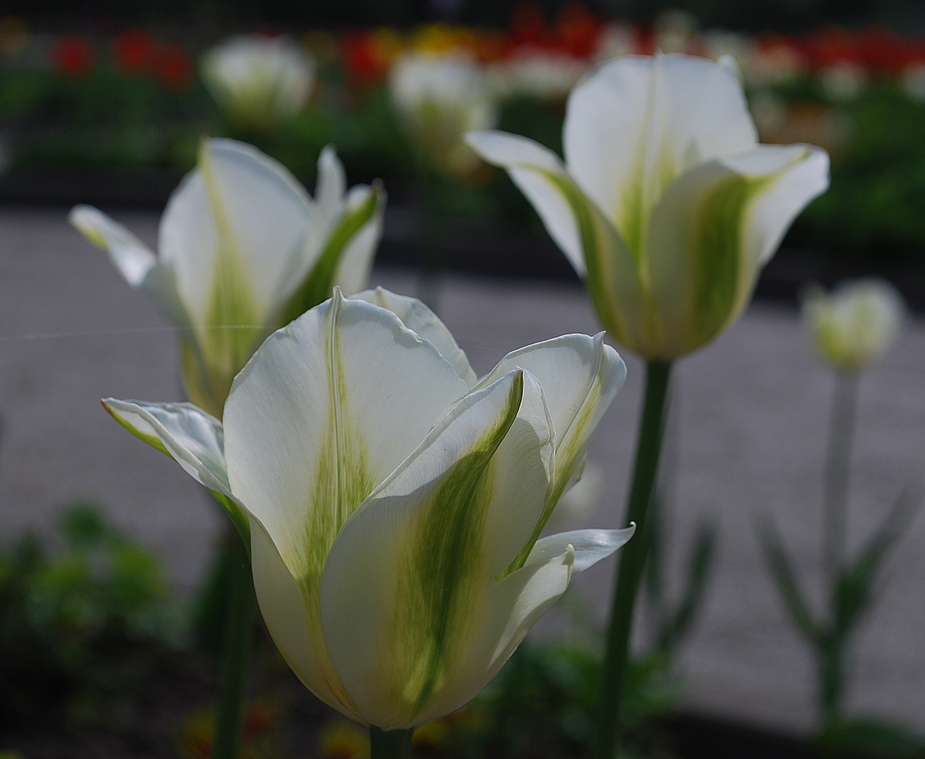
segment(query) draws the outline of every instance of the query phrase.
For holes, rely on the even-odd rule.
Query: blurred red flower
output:
[[[91,42],[84,37],[68,34],[62,34],[54,42],[51,52],[51,63],[56,70],[68,77],[80,77],[89,74],[96,65],[96,54]]]
[[[156,47],[152,55],[153,64],[162,85],[168,89],[179,90],[188,89],[193,83],[193,66],[190,57],[182,43],[178,42],[168,42]]]
[[[117,68],[131,74],[142,74],[151,70],[155,51],[155,44],[151,35],[146,31],[135,29],[130,29],[118,35],[113,42],[111,49],[112,58]]]

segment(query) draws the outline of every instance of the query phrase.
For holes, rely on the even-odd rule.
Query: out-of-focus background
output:
[[[650,586],[636,638],[640,660],[632,710],[640,756],[807,756],[816,721],[812,656],[787,616],[756,536],[764,519],[775,520],[813,608],[823,607],[820,499],[834,374],[816,357],[797,306],[805,285],[873,275],[893,281],[909,307],[896,345],[860,379],[849,501],[849,548],[861,547],[899,498],[915,502],[925,485],[925,47],[925,6],[912,0],[521,3],[479,0],[290,2],[8,2],[0,10],[0,748],[24,759],[60,756],[209,756],[212,670],[192,629],[225,517],[174,463],[129,436],[99,408],[99,397],[182,400],[174,331],[65,220],[68,208],[79,201],[100,206],[156,249],[158,218],[171,191],[194,165],[202,137],[226,136],[251,142],[284,164],[311,190],[320,149],[333,143],[352,184],[381,179],[388,193],[383,240],[371,283],[429,299],[482,374],[509,350],[559,334],[600,330],[582,286],[508,176],[476,161],[442,165],[429,159],[394,93],[393,67],[411,52],[466,60],[497,126],[560,150],[567,91],[598,63],[618,55],[680,52],[735,60],[762,141],[822,145],[832,158],[831,188],[802,213],[760,281],[755,303],[729,333],[677,366],[663,477],[661,595]],[[592,710],[587,705],[613,568],[609,561],[578,579],[563,607],[540,625],[485,700],[421,737],[421,756],[470,756],[487,746],[507,755],[576,756]],[[883,566],[880,589],[853,648],[844,712],[902,726],[904,739],[831,749],[832,756],[922,756],[925,727],[925,516],[911,518]],[[247,756],[355,756],[363,753],[350,728],[310,701],[266,645],[257,658]],[[301,56],[304,89],[287,107],[240,111],[204,73],[209,50],[242,33],[285,42]],[[591,446],[584,506],[572,526],[622,526],[643,365],[628,355],[629,379]],[[707,521],[717,529],[708,571],[686,627],[670,651],[651,657],[661,607],[688,599],[691,550]],[[432,258],[434,216],[439,217],[438,267]]]

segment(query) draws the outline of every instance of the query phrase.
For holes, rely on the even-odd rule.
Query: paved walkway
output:
[[[196,486],[172,461],[134,439],[110,420],[97,402],[101,396],[158,400],[181,399],[173,333],[149,304],[125,284],[104,256],[67,225],[64,211],[0,210],[0,409],[3,425],[0,453],[0,541],[30,527],[47,528],[60,505],[80,496],[101,502],[116,522],[162,553],[181,590],[192,590],[201,578],[218,525],[217,514]],[[717,570],[699,624],[681,652],[680,666],[689,681],[688,704],[702,711],[794,731],[808,730],[812,720],[812,683],[809,654],[788,625],[762,562],[754,535],[755,518],[772,513],[795,552],[799,572],[817,581],[820,478],[832,379],[810,354],[794,312],[757,304],[725,337],[678,365],[673,443],[674,499],[671,526],[672,545],[684,545],[701,514],[716,515],[722,530]],[[850,523],[854,543],[869,532],[905,485],[925,481],[925,324],[920,318],[907,327],[896,349],[862,381]],[[920,515],[898,546],[890,566],[889,582],[861,639],[849,699],[850,710],[892,717],[925,733],[925,516]],[[441,292],[441,314],[481,373],[508,350],[570,331],[595,332],[598,328],[581,289],[567,284],[531,284],[448,277]],[[589,460],[605,472],[604,498],[589,525],[616,526],[626,487],[641,376],[639,363],[628,359],[630,378],[594,441]],[[576,583],[601,615],[605,612],[610,563],[585,573]],[[157,218],[149,213],[119,216],[143,239],[153,242]],[[413,294],[415,279],[397,271],[376,271],[373,282]]]

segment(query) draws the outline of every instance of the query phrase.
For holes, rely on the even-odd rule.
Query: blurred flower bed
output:
[[[566,5],[551,19],[536,5],[524,4],[516,9],[504,31],[444,25],[332,32],[315,30],[291,36],[309,64],[309,87],[298,106],[256,128],[218,107],[199,74],[202,57],[216,40],[191,39],[182,31],[129,29],[117,34],[52,34],[30,29],[16,17],[0,18],[0,161],[9,176],[50,171],[158,174],[176,178],[194,165],[200,137],[227,135],[254,142],[303,178],[312,178],[321,147],[333,142],[351,177],[365,181],[381,176],[394,199],[421,177],[422,168],[389,94],[389,70],[407,51],[466,59],[475,65],[497,110],[496,125],[560,151],[565,97],[574,83],[597,62],[626,53],[685,52],[715,58],[730,54],[737,62],[763,142],[808,142],[827,148],[833,160],[831,189],[809,207],[787,238],[786,246],[879,262],[925,264],[925,62],[925,37],[908,37],[878,26],[852,31],[835,27],[810,34],[745,36],[716,30],[699,30],[695,19],[681,12],[664,14],[651,29],[603,19],[579,4]],[[532,211],[501,174],[484,166],[460,179],[454,193],[454,210],[483,223],[502,218],[538,225]]]

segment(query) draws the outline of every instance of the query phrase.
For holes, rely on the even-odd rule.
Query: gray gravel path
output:
[[[65,212],[0,209],[0,412],[4,421],[0,457],[0,540],[8,540],[27,528],[47,529],[61,505],[79,496],[100,502],[115,521],[161,553],[181,591],[191,591],[201,579],[220,521],[195,484],[173,462],[127,435],[99,407],[100,396],[161,400],[181,400],[173,333],[152,307],[126,285],[105,257],[66,225]],[[812,723],[812,682],[809,655],[788,624],[762,563],[754,535],[755,517],[772,514],[795,553],[798,570],[818,587],[820,477],[832,378],[813,358],[794,312],[758,304],[719,341],[679,364],[672,425],[670,546],[684,546],[697,520],[706,513],[719,518],[722,530],[717,572],[696,630],[682,649],[678,665],[688,681],[687,704],[697,710],[796,732],[808,731]],[[868,534],[904,486],[925,482],[925,321],[911,320],[894,351],[862,380],[850,523],[853,542]],[[889,582],[859,643],[848,703],[851,712],[889,716],[925,733],[925,516],[920,515],[900,542],[890,564]],[[508,350],[565,332],[598,330],[582,289],[570,285],[517,283],[448,276],[441,291],[441,314],[481,373]],[[629,379],[592,445],[590,461],[606,472],[603,498],[589,525],[617,526],[626,488],[641,379],[640,364],[628,357]],[[605,612],[611,563],[585,573],[576,583],[599,616]],[[376,270],[373,282],[413,295],[415,278],[401,272]],[[156,216],[136,213],[118,216],[143,239],[154,243]],[[679,585],[677,550],[671,551],[671,589]]]

